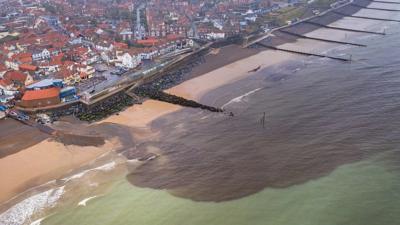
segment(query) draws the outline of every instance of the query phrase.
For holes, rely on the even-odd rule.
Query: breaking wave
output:
[[[257,88],[257,89],[250,91],[242,95],[235,98],[234,98],[225,104],[220,108],[224,109],[227,106],[233,103],[240,102],[242,101],[242,99],[260,90],[262,88]]]
[[[84,176],[87,173],[91,171],[99,171],[97,170],[104,171],[108,171],[114,169],[116,165],[115,161],[108,163],[98,167],[89,169],[81,172],[77,174],[75,174],[69,177],[62,179],[62,181],[67,182],[71,180],[80,178]]]
[[[59,199],[60,199],[64,192],[64,186],[58,188],[49,190],[35,195],[28,198],[18,203],[0,215],[0,224],[15,225],[22,225],[29,221],[30,221],[32,215],[39,212],[45,208],[54,207]],[[41,220],[36,220],[30,224],[38,225],[44,218]]]
[[[95,198],[96,198],[101,196],[95,196],[97,195],[90,197],[84,199],[78,203],[78,206],[86,206],[87,202]]]

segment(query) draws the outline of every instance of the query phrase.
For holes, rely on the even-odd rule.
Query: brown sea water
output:
[[[162,156],[166,159],[160,163],[155,161],[136,168],[127,178],[133,185],[167,190],[173,195],[198,201],[213,201],[217,202],[241,198],[258,192],[267,188],[285,188],[310,181],[328,175],[341,165],[360,161],[388,151],[393,159],[398,158],[400,105],[399,52],[382,49],[382,45],[391,49],[398,47],[399,43],[393,36],[368,40],[368,48],[350,48],[343,50],[332,50],[331,54],[351,53],[356,61],[352,63],[343,63],[330,60],[317,59],[305,62],[293,62],[267,69],[252,77],[217,90],[203,98],[203,102],[215,105],[225,105],[225,109],[234,112],[235,116],[231,117],[194,110],[185,110],[156,121],[154,125],[163,131],[159,142],[138,146],[145,149],[149,145],[162,150]],[[265,127],[259,122],[266,112]],[[233,99],[228,105],[226,99]],[[243,97],[236,97],[242,92]]]

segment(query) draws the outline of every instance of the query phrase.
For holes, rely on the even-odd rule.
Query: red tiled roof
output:
[[[88,49],[84,47],[80,47],[73,49],[74,52],[80,55],[86,54],[88,51]]]
[[[32,65],[28,64],[21,64],[20,66],[19,64],[19,68],[20,70],[31,71],[35,71],[37,70],[37,66]]]
[[[23,57],[25,58],[20,58],[19,61],[23,63],[31,63],[32,62],[32,58],[30,57]]]
[[[114,44],[113,45],[117,48],[122,48],[120,49],[127,48],[128,48],[128,45],[125,43],[118,42],[114,42]]]
[[[22,83],[25,83],[27,76],[27,75],[19,71],[9,71],[4,75],[4,79],[7,80],[14,81],[18,81]]]
[[[168,39],[166,40],[173,41],[171,40],[176,40],[182,38],[180,35],[174,34],[168,34],[166,38]]]
[[[60,89],[55,87],[51,88],[38,90],[27,90],[22,98],[23,101],[37,100],[41,99],[45,99],[57,97],[59,96],[60,90]]]
[[[67,67],[75,64],[73,61],[72,61],[66,60],[68,61],[64,61],[63,64],[63,65]]]
[[[6,87],[7,86],[11,84],[11,81],[10,80],[0,79],[0,86]]]
[[[62,79],[67,78],[73,75],[72,71],[69,70],[65,68],[61,68],[57,73],[57,77]]]
[[[18,53],[20,54],[16,54],[12,56],[12,59],[16,59],[27,58],[31,58],[32,56],[32,54],[30,53]]]
[[[137,40],[138,45],[139,44],[146,45],[154,45],[158,43],[158,40],[156,39],[147,39],[145,40]]]
[[[7,69],[5,65],[1,64],[0,65],[0,71],[6,71]]]
[[[22,62],[22,63],[26,63],[28,64],[32,62],[32,54],[30,53],[18,53],[20,54],[16,54],[11,57],[12,60],[16,60]]]
[[[64,56],[64,54],[62,53],[58,55],[53,57],[52,58],[50,62],[51,65],[60,65],[62,64],[62,60]]]

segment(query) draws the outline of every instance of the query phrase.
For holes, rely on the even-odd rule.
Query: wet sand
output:
[[[8,155],[14,154],[25,149],[29,147],[37,144],[49,137],[48,135],[43,133],[36,129],[22,124],[12,119],[4,119],[0,121],[0,128],[1,126],[0,133],[0,159],[5,157]]]
[[[145,128],[154,120],[166,114],[171,113],[180,109],[181,107],[179,106],[153,100],[146,100],[143,104],[130,107],[124,111],[119,113],[119,115],[113,115],[109,117],[98,123],[99,124],[108,122],[109,123],[113,123],[123,125],[130,127]]]
[[[189,79],[194,78],[230,64],[254,55],[263,50],[259,49],[243,48],[241,46],[235,45],[229,45],[221,48],[216,49],[210,53],[206,56],[206,63],[195,67],[193,69],[187,76]]]

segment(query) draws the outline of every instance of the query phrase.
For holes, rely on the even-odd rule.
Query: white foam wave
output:
[[[126,160],[127,163],[134,163],[141,162],[136,158],[132,159]]]
[[[40,225],[43,220],[47,218],[46,217],[42,217],[44,218],[41,218],[32,222],[32,223],[29,224],[31,225]]]
[[[46,208],[54,207],[64,192],[64,186],[54,189],[49,190],[35,195],[28,198],[18,203],[0,215],[0,224],[15,225],[22,225],[26,222],[30,220],[30,218],[33,214],[37,213]],[[40,224],[41,220],[37,220],[30,224],[36,225]]]
[[[13,201],[18,198],[22,196],[27,194],[29,192],[40,187],[43,187],[47,185],[54,184],[56,183],[56,180],[52,180],[44,184],[34,187],[31,188],[17,195],[16,195],[12,198],[5,203],[7,203]]]
[[[84,176],[87,173],[91,171],[94,171],[98,170],[103,171],[108,171],[114,169],[116,165],[115,161],[108,163],[104,165],[94,168],[89,169],[81,172],[77,174],[75,174],[69,177],[62,179],[65,182],[67,182],[71,180],[80,178]]]
[[[95,168],[91,170],[98,170],[105,171],[109,171],[115,168],[116,164],[116,162],[114,161],[111,162],[106,164]]]
[[[225,104],[220,108],[224,109],[227,106],[233,103],[240,102],[242,101],[242,99],[260,90],[262,88],[257,88],[257,89],[250,91],[242,95],[235,98],[234,98]]]
[[[86,206],[87,202],[95,198],[100,197],[98,196],[94,195],[96,196],[89,197],[84,199],[78,203],[78,206]]]

